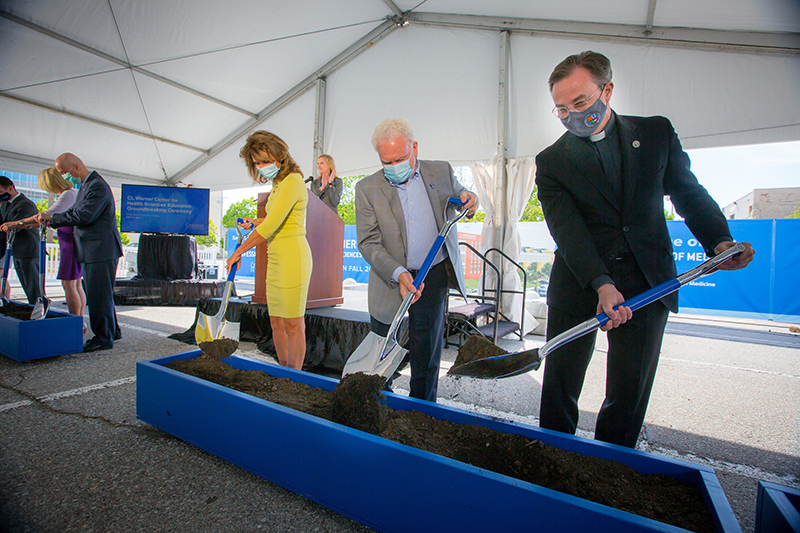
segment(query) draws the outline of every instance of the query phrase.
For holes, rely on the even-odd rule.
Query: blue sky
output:
[[[791,187],[800,187],[800,142],[779,143],[717,148],[687,150],[692,163],[692,170],[714,199],[723,207],[741,198],[755,189]]]

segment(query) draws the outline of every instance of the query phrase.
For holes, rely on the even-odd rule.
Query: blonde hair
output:
[[[39,188],[47,192],[57,195],[73,188],[73,184],[66,181],[54,167],[49,167],[40,172],[38,179],[38,184]]]
[[[274,159],[280,166],[278,174],[274,180],[279,181],[292,172],[303,175],[300,168],[290,155],[288,146],[279,136],[267,131],[259,130],[249,134],[245,144],[241,149],[239,155],[246,165],[249,175],[254,183],[269,183],[267,179],[262,176],[253,160],[254,158],[262,158],[265,153]]]
[[[414,144],[414,136],[413,131],[409,123],[404,118],[390,118],[384,120],[376,127],[372,136],[372,142],[373,148],[377,151],[378,144],[400,137],[404,138],[409,143]]]
[[[320,158],[324,158],[331,171],[332,175],[336,176],[336,166],[333,157],[327,154],[321,154],[318,159]]]

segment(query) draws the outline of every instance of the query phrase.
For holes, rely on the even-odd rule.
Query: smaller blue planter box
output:
[[[755,533],[800,533],[800,490],[790,488],[767,482],[759,481],[758,485]]]
[[[83,317],[50,309],[46,318],[41,320],[20,320],[0,314],[0,353],[19,362],[73,353],[81,353],[83,349]],[[18,305],[26,305],[19,302],[12,302]],[[34,306],[28,306],[32,311]]]
[[[356,521],[383,532],[448,531],[514,531],[567,532],[586,531],[679,533],[685,530],[542,487],[378,437],[260,399],[165,367],[171,361],[190,359],[200,355],[200,349],[188,352],[137,363],[137,418]],[[434,418],[461,424],[477,425],[538,440],[564,450],[617,461],[646,474],[661,473],[699,488],[720,533],[741,533],[741,529],[715,475],[710,468],[626,448],[502,420],[386,392],[385,403],[395,410],[417,410]],[[338,384],[337,380],[233,355],[224,361],[241,370],[261,370],[268,374],[330,391]]]

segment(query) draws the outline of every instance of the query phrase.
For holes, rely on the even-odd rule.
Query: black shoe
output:
[[[117,332],[116,334],[115,332],[114,339],[115,341],[118,340],[122,339],[122,335],[121,332]]]
[[[107,350],[112,349],[112,346],[107,346],[94,341],[95,340],[90,340],[85,343],[83,347],[83,352],[92,352],[102,350]]]

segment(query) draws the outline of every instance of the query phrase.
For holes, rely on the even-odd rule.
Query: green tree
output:
[[[338,209],[338,213],[346,225],[355,225],[356,221],[355,214],[355,186],[358,181],[368,175],[358,175],[354,176],[349,176],[341,177],[343,184],[343,189]]]
[[[674,213],[669,213],[665,208],[664,211],[665,219],[669,221],[670,220],[674,220],[675,218],[675,217]]]
[[[231,204],[225,213],[222,219],[222,226],[224,230],[236,227],[237,218],[243,218],[245,217],[256,218],[257,214],[257,200],[254,198],[246,198],[242,200]]]
[[[219,243],[217,237],[218,231],[216,226],[213,221],[214,220],[209,219],[209,230],[208,235],[196,236],[196,241],[198,245],[211,246],[215,246]]]
[[[130,243],[130,238],[128,234],[121,231],[119,231],[122,244],[124,247]],[[121,215],[118,210],[116,213],[116,220],[118,231],[122,227],[120,226],[121,222]]]
[[[49,207],[49,203],[48,199],[44,198],[35,203],[37,208],[40,213],[46,211]]]
[[[543,211],[538,196],[537,186],[534,186],[520,220],[521,222],[532,221],[543,221],[544,219]]]
[[[793,213],[786,217],[786,218],[791,219],[800,219],[800,207],[798,207]]]

